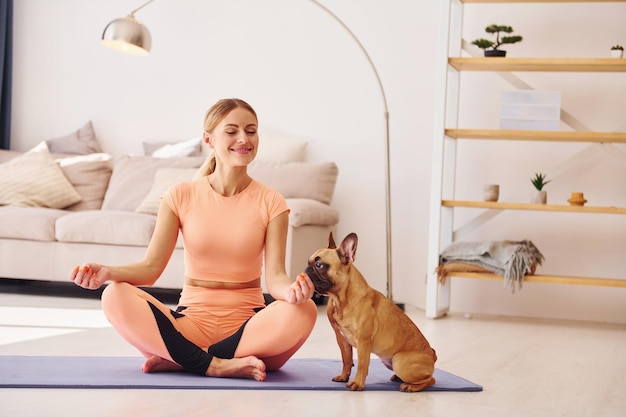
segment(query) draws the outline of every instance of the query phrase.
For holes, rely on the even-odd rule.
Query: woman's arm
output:
[[[267,290],[273,298],[287,301],[294,304],[298,304],[304,302],[312,297],[314,292],[314,287],[310,279],[307,275],[302,274],[297,277],[295,282],[288,277],[285,270],[285,263],[288,225],[288,212],[286,211],[273,219],[268,226],[266,234],[265,249],[265,278]]]
[[[178,236],[179,226],[179,220],[166,203],[162,201],[157,215],[156,226],[147,249],[142,260],[135,263],[118,266],[107,266],[91,263],[75,267],[70,274],[70,279],[83,288],[92,289],[97,289],[107,281],[126,282],[136,286],[152,286],[163,272],[174,250]]]

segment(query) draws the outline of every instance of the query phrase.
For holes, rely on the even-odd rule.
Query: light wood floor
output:
[[[422,311],[407,307],[407,313],[416,322],[438,353],[438,367],[481,384],[485,391],[477,393],[424,392],[411,394],[396,392],[241,391],[11,389],[0,390],[0,416],[133,416],[243,416],[299,417],[304,416],[442,416],[483,417],[626,416],[626,326],[588,323],[485,317],[465,318],[463,314],[454,314],[438,320],[425,319]],[[0,293],[0,355],[138,355],[109,326],[102,314],[97,300]],[[320,315],[313,334],[296,357],[340,358],[339,353],[324,313],[324,307],[320,307]]]

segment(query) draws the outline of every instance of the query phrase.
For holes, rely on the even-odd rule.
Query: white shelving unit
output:
[[[462,57],[462,35],[463,9],[465,3],[579,3],[626,2],[624,0],[442,0],[443,4],[442,23],[442,45],[448,45],[446,56],[440,59],[438,71],[439,76],[437,114],[434,127],[433,160],[426,310],[426,317],[433,318],[444,316],[449,311],[452,279],[447,279],[444,285],[439,284],[435,270],[439,263],[439,253],[455,240],[454,211],[460,209],[488,209],[495,212],[506,210],[523,210],[607,214],[626,214],[626,207],[573,207],[568,205],[508,203],[504,202],[462,201],[455,199],[456,156],[458,140],[476,140],[564,142],[583,142],[594,144],[626,143],[626,132],[532,131],[485,129],[463,129],[456,125],[459,108],[460,73],[464,71],[517,72],[585,72],[592,73],[615,72],[626,73],[626,59],[598,58],[506,58]],[[543,275],[528,275],[524,281],[533,282],[590,285],[626,288],[626,279]],[[503,279],[493,274],[470,273],[455,273],[451,278],[490,279]]]

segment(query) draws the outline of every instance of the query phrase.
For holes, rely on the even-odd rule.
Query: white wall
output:
[[[183,140],[200,134],[204,111],[219,98],[233,96],[247,99],[259,113],[261,129],[309,141],[308,159],[312,161],[333,160],[341,170],[333,204],[340,210],[339,239],[353,230],[360,236],[357,264],[373,286],[386,293],[384,176],[383,161],[384,139],[383,102],[372,72],[357,45],[337,23],[308,0],[155,1],[136,16],[148,26],[153,36],[153,53],[147,58],[128,57],[103,48],[98,41],[107,22],[136,8],[141,1],[20,0],[15,2],[15,54],[12,147],[23,151],[46,139],[64,134],[92,120],[104,150],[113,154],[140,153],[142,141]],[[390,113],[392,175],[393,299],[413,305],[424,306],[427,246],[432,128],[440,15],[437,3],[430,0],[327,0],[322,2],[345,21],[366,47],[378,69],[386,91]],[[515,56],[607,56],[609,44],[626,43],[626,30],[619,18],[626,15],[625,4],[556,5],[516,6],[515,12],[496,6],[467,6],[466,37],[482,37],[482,28],[491,23],[511,24],[526,38],[509,50]],[[453,310],[614,321],[626,321],[626,292],[533,285],[512,296],[493,283],[454,282]],[[540,226],[539,232],[518,226],[513,237],[503,230],[497,237],[515,238],[520,234],[534,241],[547,256],[546,270],[588,269],[591,275],[625,277],[626,225],[624,216],[597,225],[585,217],[569,220],[555,229]],[[500,182],[504,199],[515,189],[528,187],[527,177],[536,170],[548,170],[564,158],[562,148],[548,147],[535,165],[526,149],[510,151],[497,147],[492,151],[471,149],[460,154],[459,163],[472,170],[459,179],[459,190],[472,195],[486,182]],[[534,76],[539,87],[564,89],[564,103],[595,130],[623,130],[624,78],[619,74],[568,82],[554,75],[546,81]],[[584,173],[549,185],[550,198],[560,199],[571,191],[583,191],[603,204],[625,205],[624,164],[607,158],[591,161]],[[498,117],[497,96],[506,85],[487,74],[488,92],[478,91],[479,85],[464,87],[464,96],[488,98],[479,106],[464,102],[460,123],[493,126]],[[572,256],[572,241],[592,242],[608,240],[614,251],[597,262],[587,261],[582,269],[579,252]],[[498,219],[504,226],[533,223],[554,225],[554,217],[541,221],[529,216]],[[566,243],[551,237],[572,232],[578,230]]]

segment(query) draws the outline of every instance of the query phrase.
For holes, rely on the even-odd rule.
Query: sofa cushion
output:
[[[135,211],[137,212],[156,215],[160,204],[162,195],[172,186],[178,183],[183,182],[191,181],[197,171],[197,168],[164,168],[158,170],[155,175],[152,187],[147,195]]]
[[[37,207],[63,208],[81,201],[81,197],[68,180],[49,152],[46,143],[42,142],[31,150],[0,165],[0,205],[28,206]]]
[[[66,208],[67,210],[74,211],[100,209],[102,205],[112,171],[112,159],[110,155],[102,153],[95,153],[93,154],[60,158],[56,160],[66,177],[74,187],[83,200]]]
[[[302,162],[279,163],[256,160],[249,166],[249,174],[257,180],[275,189],[282,194],[284,198],[306,198],[316,200],[329,205],[332,199],[338,174],[338,169],[335,163],[331,162],[312,163]]]
[[[53,139],[47,140],[46,143],[51,153],[68,154],[81,155],[93,153],[98,153],[102,152],[102,149],[96,138],[93,128],[92,122],[88,121],[85,125],[76,131],[66,135]]]
[[[0,163],[8,162],[10,160],[14,158],[23,154],[23,152],[8,150],[0,149]]]
[[[310,225],[333,226],[337,224],[339,220],[339,212],[334,208],[328,205],[312,199],[290,198],[292,199],[285,199],[290,210],[289,217],[289,224],[293,227],[298,227],[306,225]]]
[[[102,210],[118,210],[133,211],[137,209],[151,190],[157,170],[165,168],[199,168],[205,157],[165,158],[157,158],[149,156],[122,156],[115,159],[112,175],[102,205]]]
[[[88,210],[70,213],[57,219],[55,235],[56,239],[61,242],[104,244],[134,246],[147,246],[153,233],[156,221],[155,216],[125,211],[116,211]]]
[[[2,206],[0,209],[0,238],[7,239],[18,239],[42,241],[55,241],[55,223],[57,219],[69,213],[65,210],[36,207],[26,207]]]

